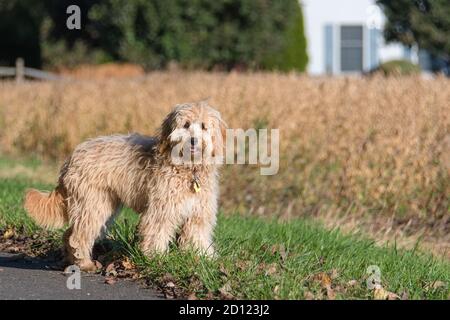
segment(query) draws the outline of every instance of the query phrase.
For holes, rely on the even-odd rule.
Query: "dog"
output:
[[[29,215],[40,225],[47,228],[62,228],[67,222],[69,227],[63,236],[65,263],[78,265],[82,271],[96,271],[96,266],[92,258],[92,250],[95,242],[124,205],[132,209],[140,215],[138,230],[140,237],[140,248],[147,255],[167,252],[170,243],[176,239],[180,248],[193,248],[203,255],[214,256],[213,231],[215,226],[219,192],[218,171],[224,151],[224,138],[226,126],[219,112],[211,107],[205,102],[179,104],[165,118],[157,135],[154,138],[137,134],[104,136],[92,139],[78,145],[62,166],[57,186],[53,192],[41,192],[33,189],[26,192],[24,206]]]

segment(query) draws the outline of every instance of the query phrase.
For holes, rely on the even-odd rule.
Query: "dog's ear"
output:
[[[170,149],[170,144],[168,140],[167,139],[163,139],[162,137],[162,135],[158,144],[158,153],[162,154],[166,152]]]
[[[163,122],[160,129],[158,149],[159,153],[163,153],[168,151],[170,148],[170,134],[172,133],[176,126],[176,122],[177,114],[179,109],[178,105],[173,111],[169,113],[163,121]]]

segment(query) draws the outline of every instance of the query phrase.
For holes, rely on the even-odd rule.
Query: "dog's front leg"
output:
[[[146,254],[149,255],[153,253],[163,253],[167,251],[170,243],[175,236],[179,218],[174,209],[170,210],[165,206],[152,205],[141,217],[138,229],[141,236],[141,242],[140,246],[142,251]]]
[[[216,222],[217,201],[214,195],[208,195],[204,194],[193,208],[192,212],[186,220],[182,227],[178,240],[179,246],[183,249],[191,247],[203,254],[213,257],[215,253],[213,242],[213,233]]]

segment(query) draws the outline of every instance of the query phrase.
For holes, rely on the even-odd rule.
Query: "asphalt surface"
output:
[[[118,279],[116,283],[111,284],[105,283],[105,277],[97,274],[93,274],[81,273],[79,283],[81,289],[68,289],[67,282],[73,288],[77,283],[75,279],[69,274],[65,274],[50,263],[43,260],[32,258],[19,254],[0,253],[0,300],[110,300],[152,300],[163,299],[163,296],[156,291],[151,289],[145,288],[136,281],[124,279]]]

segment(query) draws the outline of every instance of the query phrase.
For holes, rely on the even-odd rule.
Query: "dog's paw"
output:
[[[95,272],[99,269],[101,268],[101,264],[99,262],[95,262],[91,260],[83,260],[77,263],[80,268],[81,271],[88,272]]]

